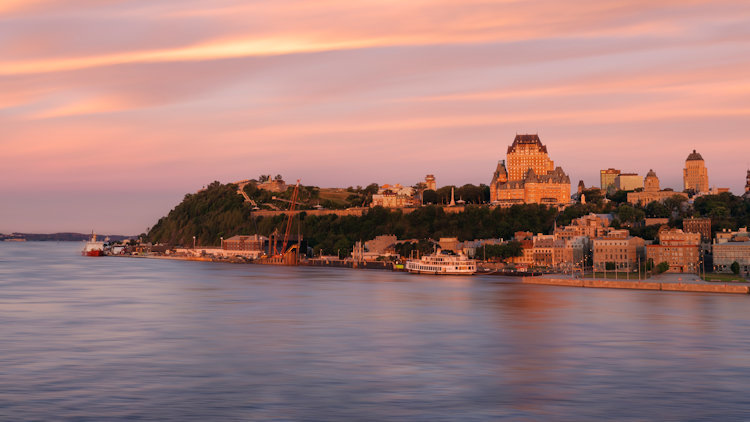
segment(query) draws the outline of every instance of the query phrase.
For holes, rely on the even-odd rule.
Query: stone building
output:
[[[554,162],[549,158],[546,146],[542,144],[537,134],[516,135],[512,145],[507,148],[507,166],[505,161],[499,161],[490,184],[490,198],[492,202],[504,206],[509,206],[513,204],[532,203],[554,205],[564,205],[570,203],[570,179],[560,167],[554,167]]]
[[[686,233],[679,229],[664,228],[658,233],[659,244],[645,246],[647,259],[652,260],[654,265],[658,265],[662,262],[667,262],[669,265],[667,272],[676,273],[690,273],[698,271],[700,259],[700,247],[701,233]]]
[[[740,274],[746,275],[750,275],[750,234],[746,228],[741,228],[736,232],[725,231],[717,232],[713,247],[713,259],[714,271],[719,272],[731,272],[731,265],[736,261],[740,267]]]
[[[607,192],[611,192],[616,190],[616,179],[619,174],[620,176],[621,170],[610,168],[605,170],[600,170],[600,183],[601,189]]]
[[[436,189],[436,180],[434,175],[430,174],[426,175],[425,180],[426,190],[431,190],[435,191]]]
[[[613,263],[616,269],[620,270],[624,269],[631,270],[636,270],[638,263],[638,258],[643,256],[644,245],[645,243],[642,238],[630,236],[628,230],[613,230],[604,237],[593,239],[592,243],[593,263],[594,269],[598,271],[605,271],[607,263]]]
[[[420,205],[420,200],[414,196],[415,192],[413,188],[409,187],[405,187],[399,184],[392,185],[386,184],[380,187],[377,194],[373,195],[370,207],[380,206],[386,208],[398,208],[411,207]]]
[[[612,214],[597,214],[592,213],[573,220],[569,226],[555,227],[555,237],[565,239],[573,239],[581,236],[589,238],[594,238],[603,237],[613,230],[610,225],[613,220]]]
[[[636,173],[619,173],[615,178],[615,190],[632,191],[643,187],[643,179]]]
[[[285,182],[281,179],[274,179],[258,184],[257,187],[259,189],[268,190],[266,191],[281,193],[286,191],[288,187]]]
[[[701,242],[710,242],[711,238],[711,218],[687,218],[683,220],[683,231],[687,233],[699,233],[701,236]]]
[[[547,147],[541,143],[540,138],[535,134],[525,134],[523,135],[516,135],[512,144],[507,150],[508,176],[508,180],[522,180],[529,169],[533,169],[536,174],[542,175],[555,170],[554,162],[549,158],[548,154]]]
[[[683,169],[684,189],[687,190],[693,189],[696,193],[704,193],[709,191],[708,173],[702,156],[694,150],[689,155],[686,160],[685,168]]]
[[[632,204],[636,205],[638,204],[645,205],[655,201],[662,202],[666,199],[671,197],[677,195],[687,198],[687,194],[680,192],[676,192],[672,190],[660,190],[660,183],[658,178],[653,170],[650,170],[647,174],[644,180],[644,186],[643,191],[637,192],[631,192],[627,194],[627,201]]]

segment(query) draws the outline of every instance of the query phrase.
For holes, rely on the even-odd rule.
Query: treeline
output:
[[[301,231],[309,246],[327,253],[335,253],[339,250],[350,251],[357,240],[365,241],[384,234],[394,234],[400,239],[438,239],[442,237],[458,237],[460,241],[484,238],[511,238],[516,231],[530,231],[536,233],[549,233],[553,228],[557,210],[540,205],[517,205],[507,209],[469,206],[461,213],[445,213],[441,207],[433,206],[421,207],[407,214],[397,210],[391,210],[375,207],[361,217],[328,215],[322,216],[307,215],[303,212],[295,218],[292,229],[293,233]],[[199,246],[219,246],[221,237],[226,238],[239,234],[259,234],[267,236],[275,230],[285,231],[286,215],[270,217],[252,217],[250,206],[236,193],[237,185],[214,182],[198,193],[186,195],[182,202],[157,222],[149,232],[146,238],[155,243],[165,243],[173,245],[192,245],[194,235]]]
[[[669,217],[669,226],[682,227],[682,219],[692,217],[710,217],[714,231],[750,226],[750,202],[728,193],[698,197],[692,206],[682,197],[669,198],[663,204],[651,203],[644,207],[635,206],[616,200],[624,197],[617,193],[608,202],[594,189],[587,196],[587,204],[575,204],[560,212],[542,205],[516,205],[506,209],[467,205],[463,213],[445,213],[442,207],[434,206],[419,207],[410,213],[376,207],[361,217],[332,215],[320,216],[307,215],[303,212],[294,220],[293,233],[300,231],[310,247],[332,254],[340,250],[349,252],[357,240],[365,241],[384,234],[394,234],[400,239],[438,239],[442,237],[456,237],[462,240],[497,238],[511,239],[516,231],[550,234],[555,226],[568,225],[574,219],[592,213],[611,213],[615,216],[614,227],[629,227],[631,234],[650,240],[656,237],[658,227],[641,225],[645,217]],[[259,234],[267,236],[275,230],[284,231],[286,219],[284,215],[264,218],[252,216],[250,207],[236,191],[237,185],[214,182],[198,193],[186,195],[182,202],[156,223],[146,236],[151,242],[175,245],[192,245],[194,235],[200,246],[219,245],[220,239],[239,234]],[[370,195],[376,186],[351,188],[351,195]],[[315,188],[305,189],[304,197],[315,197]],[[415,249],[428,249],[427,243],[417,243],[411,246]]]

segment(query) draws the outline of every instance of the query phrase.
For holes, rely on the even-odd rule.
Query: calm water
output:
[[[750,420],[750,296],[602,290],[518,285],[497,277],[445,278],[363,270],[276,267],[118,258],[86,258],[78,256],[81,243],[0,243],[0,420],[108,420],[131,419],[188,420],[544,420]]]

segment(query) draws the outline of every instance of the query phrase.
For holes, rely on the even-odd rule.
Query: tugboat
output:
[[[82,256],[104,256],[104,246],[105,242],[97,241],[97,236],[93,231],[91,237],[86,243],[82,252]]]
[[[408,260],[406,264],[406,270],[411,273],[422,274],[445,275],[474,275],[477,271],[476,261],[468,258],[464,254],[454,255],[447,254],[441,251],[428,255],[424,256],[419,260]]]

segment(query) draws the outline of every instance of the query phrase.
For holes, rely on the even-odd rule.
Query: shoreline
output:
[[[533,277],[520,277],[520,283],[527,285],[540,285],[566,287],[641,290],[672,292],[711,293],[736,294],[750,294],[750,284],[744,284],[681,282],[673,282],[650,279],[641,281],[635,280],[583,279],[575,278],[551,277],[544,276]],[[394,269],[392,263],[381,261],[368,261],[362,262],[312,259],[303,261],[298,266],[343,268],[356,269],[376,269],[403,272],[402,270]],[[189,261],[265,265],[241,260],[219,259],[203,257],[145,255],[109,255],[109,257],[118,257],[148,259],[157,259],[181,261]],[[480,272],[475,275],[484,275]]]

